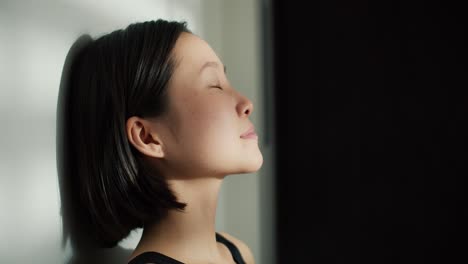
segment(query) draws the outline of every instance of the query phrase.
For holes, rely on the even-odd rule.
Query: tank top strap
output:
[[[158,252],[153,252],[149,251],[141,254],[132,259],[128,264],[144,264],[148,263],[167,264],[184,264],[184,263],[165,255]],[[230,241],[223,236],[216,232],[216,241],[225,245],[229,250],[236,264],[245,264],[245,262],[241,255],[239,249]]]
[[[137,256],[129,262],[127,263],[130,264],[147,264],[151,263],[162,264],[185,264],[183,263],[163,254],[159,253],[160,252],[147,251]]]
[[[231,253],[236,264],[245,264],[245,262],[241,255],[241,254],[237,247],[230,241],[223,236],[218,233],[216,233],[216,240],[221,243],[222,243],[228,248]]]

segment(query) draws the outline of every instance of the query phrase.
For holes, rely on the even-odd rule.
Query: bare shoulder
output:
[[[239,250],[242,256],[246,263],[247,264],[255,264],[254,257],[252,252],[250,248],[241,240],[225,232],[217,232],[221,235],[233,243]]]

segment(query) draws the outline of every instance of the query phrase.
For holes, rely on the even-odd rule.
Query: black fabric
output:
[[[145,252],[141,254],[132,259],[128,264],[150,264],[148,263],[155,264],[185,264],[172,258],[157,252]]]
[[[128,264],[150,264],[148,263],[155,264],[185,264],[166,255],[156,252],[144,252],[131,260]],[[246,264],[242,257],[237,247],[230,241],[221,235],[216,232],[216,241],[221,243],[225,245],[229,250],[236,264]]]
[[[219,242],[223,243],[228,248],[232,255],[234,260],[237,264],[245,264],[245,262],[242,257],[239,250],[238,249],[232,242],[228,240],[224,237],[217,233],[216,234],[216,240]]]

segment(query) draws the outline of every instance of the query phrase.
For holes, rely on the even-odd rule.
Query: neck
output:
[[[157,251],[169,255],[176,256],[181,260],[190,260],[191,263],[198,259],[201,261],[206,260],[215,260],[220,258],[219,247],[216,241],[215,232],[215,221],[219,190],[223,179],[215,178],[199,178],[201,179],[181,180],[169,180],[168,182],[171,189],[178,198],[178,201],[188,203],[184,211],[169,210],[168,216],[156,223],[145,226],[141,240],[138,247],[143,246],[147,250]]]

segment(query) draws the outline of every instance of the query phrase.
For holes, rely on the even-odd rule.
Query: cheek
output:
[[[215,143],[221,140],[228,140],[232,141],[233,137],[238,133],[236,123],[235,117],[232,110],[227,109],[227,107],[218,107],[215,105],[208,106],[208,105],[199,108],[190,114],[186,124],[190,125],[189,126],[187,131],[191,130],[197,134],[198,141],[202,143]]]
[[[190,151],[199,153],[199,155],[220,155],[227,150],[233,148],[239,141],[239,121],[236,116],[234,109],[230,109],[226,103],[219,101],[216,103],[210,102],[209,103],[201,102],[195,104],[187,105],[182,122],[183,126],[182,130],[184,140],[183,147],[192,149]]]

